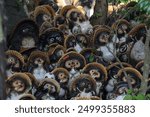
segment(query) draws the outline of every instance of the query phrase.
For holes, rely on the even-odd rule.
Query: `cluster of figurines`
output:
[[[90,15],[87,14],[86,10],[82,5],[78,6],[68,5],[56,10],[48,4],[38,4],[29,16],[29,18],[23,20],[17,24],[8,40],[8,50],[5,52],[7,60],[6,72],[7,76],[6,83],[7,100],[11,100],[15,99],[20,100],[71,100],[85,99],[102,100],[111,100],[118,99],[119,96],[125,95],[129,87],[127,80],[131,83],[133,89],[140,89],[144,64],[143,60],[145,56],[144,49],[147,27],[145,24],[139,24],[133,27],[126,19],[120,19],[110,26],[104,25],[91,26],[89,19]]]

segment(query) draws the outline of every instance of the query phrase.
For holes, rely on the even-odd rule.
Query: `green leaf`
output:
[[[132,98],[133,100],[132,95],[128,95],[124,97],[124,100],[132,100]]]
[[[94,61],[94,56],[91,54],[89,57],[89,61],[92,62]]]
[[[131,95],[133,92],[130,88],[127,92],[128,95]]]
[[[139,94],[136,96],[136,100],[146,100],[145,95],[141,94]]]
[[[150,94],[147,94],[146,97],[147,100],[150,100]]]

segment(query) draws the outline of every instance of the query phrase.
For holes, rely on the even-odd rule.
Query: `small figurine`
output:
[[[138,25],[131,30],[128,34],[130,38],[128,40],[131,44],[132,42],[132,47],[130,55],[131,58],[134,62],[136,64],[140,61],[144,59],[145,57],[145,52],[144,54],[145,49],[144,51],[146,36],[147,32],[146,31],[146,25],[144,24],[140,24]]]
[[[127,38],[127,35],[131,29],[130,27],[131,25],[127,20],[123,19],[119,20],[121,19],[117,20],[112,26],[113,31],[114,30],[115,35],[117,39],[115,39],[114,38],[114,42],[116,40],[117,42],[115,43],[121,44],[125,42],[126,42]]]
[[[105,67],[101,64],[94,62],[92,63],[90,63],[86,65],[83,69],[83,73],[91,75],[91,77],[95,79],[96,81],[96,94],[99,98],[100,97],[102,96],[102,92],[104,84],[107,80],[107,72]]]
[[[55,15],[55,13],[52,7],[48,5],[40,5],[42,6],[37,6],[34,11],[34,21],[38,24],[39,28],[43,23],[43,22],[47,21],[51,23]]]
[[[115,98],[115,96],[113,92],[115,87],[118,82],[117,78],[118,79],[117,73],[118,75],[119,70],[122,69],[121,65],[121,63],[124,68],[129,67],[133,67],[129,64],[124,62],[118,63],[120,62],[115,62],[117,63],[114,63],[108,66],[107,68],[108,78],[107,82],[105,86],[105,89],[107,97],[104,98],[110,99],[111,97],[111,99]]]
[[[60,87],[59,99],[67,99],[69,92],[68,85],[69,77],[69,73],[66,69],[62,68],[57,68],[52,71],[52,72],[55,76],[57,81],[60,85],[61,89]]]
[[[38,100],[55,100],[59,99],[59,95],[58,97],[60,90],[60,86],[58,82],[56,80],[48,78],[44,78],[46,79],[43,79],[40,83],[38,88],[35,94],[35,96],[37,99]]]
[[[114,91],[116,98],[115,96],[115,100],[123,100],[125,97],[129,88],[128,83],[126,82],[121,82],[117,83],[115,88]]]
[[[38,81],[42,81],[40,80],[44,79],[45,74],[49,71],[48,66],[50,62],[49,61],[47,54],[45,52],[37,51],[33,51],[30,56],[28,60],[28,64],[27,62],[28,68],[28,72],[32,73]]]
[[[57,44],[63,45],[64,43],[64,36],[62,32],[57,28],[50,28],[46,30],[40,35],[39,40],[39,45],[38,46],[39,50],[44,51],[48,51],[48,47],[52,44],[55,43],[59,43]]]
[[[22,55],[18,52],[14,50],[9,50],[5,52],[7,61],[6,64],[6,73],[7,77],[13,76],[12,75],[16,72],[21,72],[23,68],[24,64],[24,59]]]
[[[26,20],[23,20],[17,24],[12,34],[9,39],[10,40],[12,41],[8,41],[11,43],[8,43],[10,49],[15,50],[21,53],[22,52],[28,49],[33,48],[37,46],[38,42],[39,29],[37,25],[34,21],[29,19],[24,19]]]
[[[115,56],[113,55],[116,55],[116,50],[114,46],[114,43],[113,43],[110,30],[106,28],[100,28],[96,30],[94,34],[94,39],[93,37],[92,43],[95,49],[100,53],[101,53],[101,55],[103,59],[103,61],[104,61],[109,64],[110,62],[115,61]]]
[[[93,79],[90,75],[84,74],[82,74],[78,76],[71,82],[70,89],[70,93],[71,97],[89,97],[96,96],[96,91],[95,93],[96,89],[96,83],[95,79]]]
[[[141,85],[141,80],[142,82],[143,77],[140,72],[135,69],[131,67],[125,67],[127,68],[120,69],[117,74],[117,78],[118,76],[117,80],[120,81],[129,82],[126,80],[129,80],[130,84],[131,82],[132,88],[137,89],[139,89]],[[127,78],[124,74],[125,71],[127,75]]]
[[[30,78],[24,73],[16,73],[14,74],[6,80],[7,94],[7,99],[10,100],[18,100],[21,95],[24,94],[29,93],[29,92],[31,89],[32,84]]]
[[[60,58],[64,55],[66,51],[64,47],[56,43],[51,44],[48,48],[49,48],[49,49],[47,53],[50,61],[50,66],[49,67],[50,71],[54,70],[58,65],[58,62]]]
[[[62,67],[68,70],[70,74],[70,80],[71,80],[76,76],[80,74],[80,70],[84,67],[86,63],[85,59],[82,55],[77,53],[78,52],[72,52],[74,51],[67,53],[62,57],[60,59],[58,63],[60,68],[61,67]]]

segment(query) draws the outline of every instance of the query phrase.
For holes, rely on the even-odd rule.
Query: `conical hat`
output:
[[[112,26],[113,31],[114,30],[118,29],[118,26],[121,24],[127,24],[125,25],[130,26],[130,24],[127,20],[123,19],[121,19],[117,20]]]
[[[49,5],[42,5],[42,6],[47,8],[49,12],[52,16],[53,19],[55,15],[56,15],[54,9]]]
[[[84,74],[85,73],[89,73],[89,71],[93,69],[97,69],[101,71],[98,71],[102,73],[99,75],[103,74],[105,76],[103,78],[105,79],[101,79],[106,81],[107,79],[107,71],[105,67],[101,64],[100,63],[92,62],[94,63],[90,63],[86,65],[83,69]]]
[[[5,52],[6,56],[8,56],[8,55],[16,57],[18,60],[19,58],[19,60],[22,64],[23,66],[24,64],[24,57],[18,52],[14,50],[9,50]]]
[[[32,84],[30,79],[29,76],[24,73],[14,73],[13,75],[6,80],[6,82],[9,88],[10,87],[11,88],[13,81],[18,79],[22,80],[25,84],[26,88],[24,92],[22,93],[28,93],[29,91],[30,89],[31,91]]]
[[[111,35],[111,33],[109,29],[105,28],[99,28],[95,31],[94,36],[92,40],[92,45],[96,46],[96,44],[99,48],[101,42],[97,39],[100,39],[98,38],[99,36],[102,32],[106,32]]]
[[[77,69],[81,69],[85,66],[86,62],[84,57],[80,54],[76,52],[72,52],[74,51],[67,53],[63,56],[62,56],[58,62],[60,67],[65,67],[65,62],[68,60],[74,59],[79,60],[80,64],[80,67]]]
[[[75,91],[75,90],[77,86],[76,86],[79,81],[83,79],[86,79],[90,81],[92,86],[92,89],[95,90],[96,88],[96,83],[95,79],[93,79],[90,75],[84,74],[82,74],[73,79],[73,82],[72,80],[69,90],[70,88],[70,92]]]
[[[40,14],[49,14],[47,15],[54,17],[52,15],[47,8],[42,5],[43,6],[38,6],[35,8],[34,15],[34,21],[36,21],[36,17]]]
[[[28,75],[32,83],[32,85],[38,86],[39,82],[37,80],[34,76],[33,74],[32,76],[32,74],[28,72],[23,72],[27,75]]]
[[[75,40],[76,40],[75,36],[74,35],[70,35],[68,36],[67,36],[64,42],[64,46],[66,49],[70,48],[68,44],[69,44],[70,41]]]
[[[142,75],[143,71],[141,69],[144,65],[144,61],[143,60],[139,62],[138,62],[136,66],[135,67]]]
[[[24,38],[24,37],[28,37],[28,36],[33,38],[35,42],[35,47],[38,41],[39,31],[38,25],[32,20],[28,19],[24,19],[22,20],[16,25],[11,34],[9,39],[9,43],[10,47],[9,48],[14,50],[21,51],[20,49],[21,49],[22,42]]]
[[[64,69],[66,68],[62,68],[58,67],[60,68],[55,68],[52,72],[54,75],[58,77],[59,72],[60,73],[64,73],[67,77],[66,77],[68,81],[69,79],[69,74],[68,70]]]
[[[119,79],[117,80],[123,80],[121,81],[127,82],[126,78],[125,77],[124,72],[126,72],[128,74],[132,74],[134,77],[131,76],[131,85],[133,85],[133,87],[140,87],[141,81],[142,79],[143,81],[143,77],[140,72],[135,69],[131,67],[125,67],[127,68],[120,69],[118,72],[117,76]]]
[[[55,86],[56,86],[57,92],[58,94],[60,91],[60,87],[59,83],[55,80],[50,78],[46,78],[42,80],[39,85],[40,86],[46,83],[49,83]]]
[[[82,21],[88,20],[87,19],[87,17],[83,14],[82,13],[79,9],[75,8],[73,8],[71,9],[67,12],[66,17],[67,18],[70,20],[71,20],[71,17],[72,13],[78,13],[80,15],[76,17],[78,18]]]
[[[66,16],[67,12],[71,9],[75,8],[76,7],[72,5],[68,5],[64,7],[63,7],[60,12],[60,13],[62,16]]]
[[[41,51],[33,51],[30,55],[28,59],[29,64],[30,62],[33,63],[36,58],[41,57],[45,62],[49,64],[50,62],[48,57],[46,53]]]
[[[19,100],[36,100],[36,97],[34,95],[30,94],[24,94],[20,96]]]
[[[46,30],[49,28],[52,28],[52,24],[50,22],[46,21],[45,22],[44,21],[40,27],[39,32],[40,34],[38,35],[40,35]]]
[[[55,54],[53,53],[57,50],[63,50],[64,54],[65,52],[66,51],[64,47],[60,45],[57,45],[57,46],[51,49],[51,47],[48,52],[48,56],[52,56],[50,55]]]
[[[135,36],[138,32],[140,29],[146,29],[146,25],[144,24],[140,24],[138,25],[133,28],[132,29],[128,34],[130,36]]]

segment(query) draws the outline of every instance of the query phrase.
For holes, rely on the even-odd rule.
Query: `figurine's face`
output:
[[[58,79],[61,80],[58,82],[62,83],[66,83],[68,81],[68,77],[64,72],[60,72],[58,75]]]
[[[44,60],[41,58],[39,57],[35,59],[34,63],[37,65],[43,65],[44,64]]]
[[[76,42],[75,38],[72,38],[68,40],[67,44],[67,48],[75,47],[76,46]]]
[[[10,64],[15,64],[16,62],[14,57],[13,56],[9,56],[7,59],[7,63]]]
[[[98,70],[94,69],[93,69],[89,71],[90,75],[94,78],[100,78],[100,72]]]
[[[58,49],[49,57],[51,62],[54,63],[58,62],[59,59],[64,55],[64,51],[62,49]]]
[[[69,33],[69,28],[66,26],[62,27],[60,27],[60,29],[63,33],[65,35],[69,35],[70,31]]]
[[[25,89],[25,84],[22,80],[16,79],[18,80],[13,81],[12,86],[14,91],[19,92],[23,92]]]
[[[28,48],[35,47],[35,42],[33,38],[31,37],[25,37],[24,39],[23,37],[22,44],[23,49],[24,48]]]
[[[51,16],[45,13],[42,13],[40,14],[36,17],[36,21],[38,25],[42,25],[43,22],[48,21],[48,22],[51,21]]]
[[[83,79],[79,81],[77,85],[77,87],[81,90],[79,91],[83,91],[85,88],[85,91],[90,91],[92,88],[90,81],[86,79]]]
[[[117,29],[118,34],[126,34],[128,29],[128,26],[126,24],[122,24],[118,26],[118,31]]]
[[[79,18],[79,15],[81,15],[77,12],[72,12],[70,15],[70,20],[74,22],[77,22]]]
[[[118,72],[121,68],[119,66],[115,66],[108,71],[110,79],[111,78],[117,78],[117,74]]]
[[[102,32],[99,36],[99,41],[100,43],[104,43],[105,44],[109,42],[109,40],[110,36],[109,33],[105,32]]]
[[[65,66],[67,69],[71,69],[75,68],[76,69],[80,67],[80,65],[81,65],[79,60],[73,59],[71,60],[69,60],[65,62]]]
[[[10,56],[7,57],[7,66],[10,67],[7,69],[12,68],[12,70],[16,71],[18,67],[19,68],[20,67],[20,61],[16,57]],[[16,70],[15,69],[16,69]]]
[[[49,45],[55,43],[57,43],[61,45],[63,43],[63,39],[61,35],[59,35],[61,34],[57,32],[53,32],[52,34],[47,37],[47,40]]]
[[[88,42],[87,41],[86,37],[82,35],[81,36],[77,36],[77,42],[82,45],[86,47]]]
[[[56,88],[53,84],[47,83],[46,83],[43,88],[46,90],[48,90],[49,93],[55,93],[56,92]]]
[[[136,82],[133,76],[129,74],[128,73],[128,78],[130,81],[133,86]],[[127,78],[125,77],[123,77],[123,81],[126,82],[127,82]]]
[[[128,89],[127,87],[121,87],[118,89],[118,93],[121,94],[126,93]]]
[[[49,15],[45,14],[43,14],[43,20],[46,21],[50,21],[51,19],[51,17]]]

